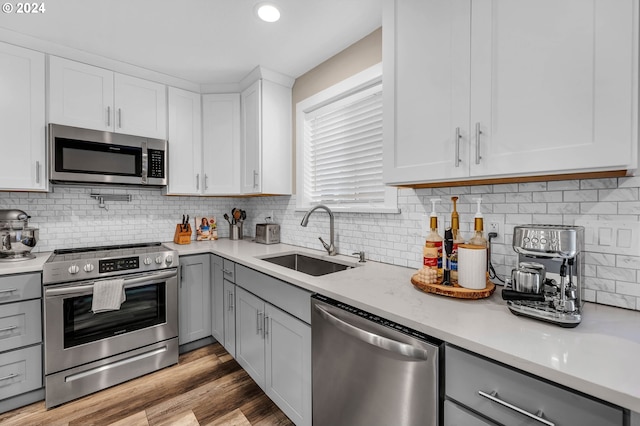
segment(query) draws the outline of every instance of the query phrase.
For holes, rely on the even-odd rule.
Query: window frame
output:
[[[296,210],[305,211],[314,205],[310,203],[305,191],[305,155],[308,148],[305,138],[305,123],[306,115],[335,102],[339,102],[341,99],[382,83],[382,63],[378,63],[342,81],[303,100],[296,104]],[[325,204],[333,211],[337,211],[365,213],[399,213],[397,197],[397,188],[388,186],[383,184],[385,195],[384,205],[374,206],[359,204],[352,205],[344,204]]]

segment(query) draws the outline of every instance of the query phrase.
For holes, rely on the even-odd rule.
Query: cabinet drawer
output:
[[[42,342],[41,321],[41,303],[40,299],[26,301],[2,305],[0,307],[0,352]]]
[[[0,400],[34,390],[42,387],[42,345],[38,345],[25,348],[0,354]]]
[[[224,279],[229,281],[233,283],[235,283],[235,263],[232,261],[225,259],[223,259],[223,269]]]
[[[0,278],[0,304],[3,303],[29,299],[40,298],[42,289],[41,276],[38,272],[31,274],[26,274],[2,276]]]
[[[444,401],[444,426],[495,426],[495,424],[489,422],[470,412],[458,405],[450,401]]]
[[[310,298],[311,293],[294,285],[285,282],[248,268],[241,265],[236,265],[236,272],[237,278],[236,284],[255,294],[264,300],[276,306],[309,324],[310,324],[311,309]]]
[[[535,425],[540,426],[540,421],[528,417],[500,403],[489,399],[494,392],[493,397],[533,414],[542,411],[544,418],[558,425],[568,426],[573,425],[580,426],[588,424],[619,426],[623,424],[623,410],[599,401],[565,389],[488,360],[446,345],[446,358],[445,390],[448,399],[452,399],[476,411],[501,424]],[[490,397],[481,396],[481,391]]]

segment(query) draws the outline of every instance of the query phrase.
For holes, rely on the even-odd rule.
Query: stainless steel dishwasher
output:
[[[312,296],[312,356],[313,426],[362,425],[410,425],[437,426],[440,406],[440,387],[439,362],[442,344],[417,331],[318,294]]]

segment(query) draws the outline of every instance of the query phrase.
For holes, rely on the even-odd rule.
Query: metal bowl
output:
[[[26,227],[21,229],[4,229],[0,230],[0,258],[25,259],[34,257],[30,253],[37,243],[39,238],[39,232],[38,228]]]

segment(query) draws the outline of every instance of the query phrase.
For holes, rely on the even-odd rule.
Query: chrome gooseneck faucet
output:
[[[311,213],[318,209],[324,209],[329,214],[330,220],[330,242],[328,245],[320,236],[319,239],[323,246],[330,256],[334,256],[337,254],[335,249],[334,242],[334,216],[332,212],[329,208],[324,205],[318,205],[306,212],[301,222],[301,226],[306,227],[308,223],[309,217]]]

